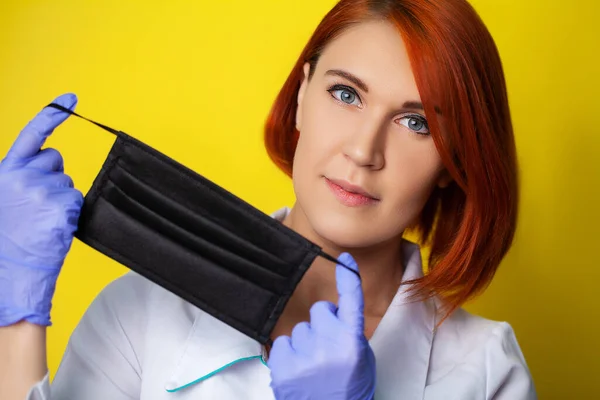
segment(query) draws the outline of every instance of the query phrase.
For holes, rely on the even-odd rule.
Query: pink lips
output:
[[[345,181],[325,178],[326,183],[337,199],[344,205],[351,207],[355,207],[369,205],[373,204],[379,201],[376,197],[370,194],[365,190],[358,186],[353,185]]]

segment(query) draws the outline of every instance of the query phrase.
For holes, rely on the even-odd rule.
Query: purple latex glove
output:
[[[40,150],[47,138],[69,115],[53,108],[44,108],[21,132],[0,164],[0,326],[7,326],[23,320],[43,326],[51,325],[50,318],[51,303],[59,273],[74,236],[83,200],[82,194],[74,188],[71,178],[63,173],[63,159],[59,152],[53,149]],[[73,94],[66,94],[53,101],[69,109],[74,109],[77,99]]]
[[[314,400],[318,399],[337,400],[372,400],[374,395],[376,378],[376,370],[374,354],[364,334],[364,302],[360,277],[337,264],[336,269],[337,288],[339,295],[339,307],[324,301],[315,303],[310,311],[311,321],[298,324],[293,330],[291,337],[281,336],[274,341],[268,362],[271,373],[271,386],[277,400]],[[358,272],[356,261],[347,253],[343,253],[337,260]]]

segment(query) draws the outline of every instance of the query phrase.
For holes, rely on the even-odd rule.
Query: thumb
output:
[[[61,111],[54,108],[46,107],[39,112],[27,125],[18,136],[9,151],[6,157],[7,160],[17,161],[32,157],[38,153],[48,137],[58,125],[68,118],[70,114]],[[77,97],[73,94],[65,94],[52,101],[64,107],[73,110],[77,102]]]
[[[336,267],[336,279],[338,294],[339,295],[337,316],[340,321],[358,332],[363,333],[364,329],[364,301],[361,280],[358,274],[358,266],[356,262],[349,253],[342,253],[338,258],[339,262],[347,266],[354,271],[350,271],[339,264]]]

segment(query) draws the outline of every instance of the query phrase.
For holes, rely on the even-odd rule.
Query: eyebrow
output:
[[[361,79],[350,73],[346,71],[337,69],[332,69],[334,70],[328,70],[324,75],[338,76],[343,78],[354,83],[357,86],[363,91],[368,94],[368,86]]]
[[[337,69],[334,69],[326,71],[325,75],[338,76],[343,78],[353,83],[358,87],[364,92],[367,93],[369,92],[367,84],[362,80],[349,72],[343,70]],[[406,101],[401,108],[408,109],[424,110],[423,104],[419,101]],[[436,106],[436,112],[440,113],[439,110]]]

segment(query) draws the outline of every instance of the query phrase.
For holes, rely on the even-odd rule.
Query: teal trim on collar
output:
[[[261,355],[246,357],[235,360],[210,373],[199,378],[198,379],[180,387],[173,389],[166,389],[166,391],[171,393],[176,392],[183,389],[207,379],[224,370],[231,366],[240,362],[256,359],[260,359],[263,365],[267,365]]]

